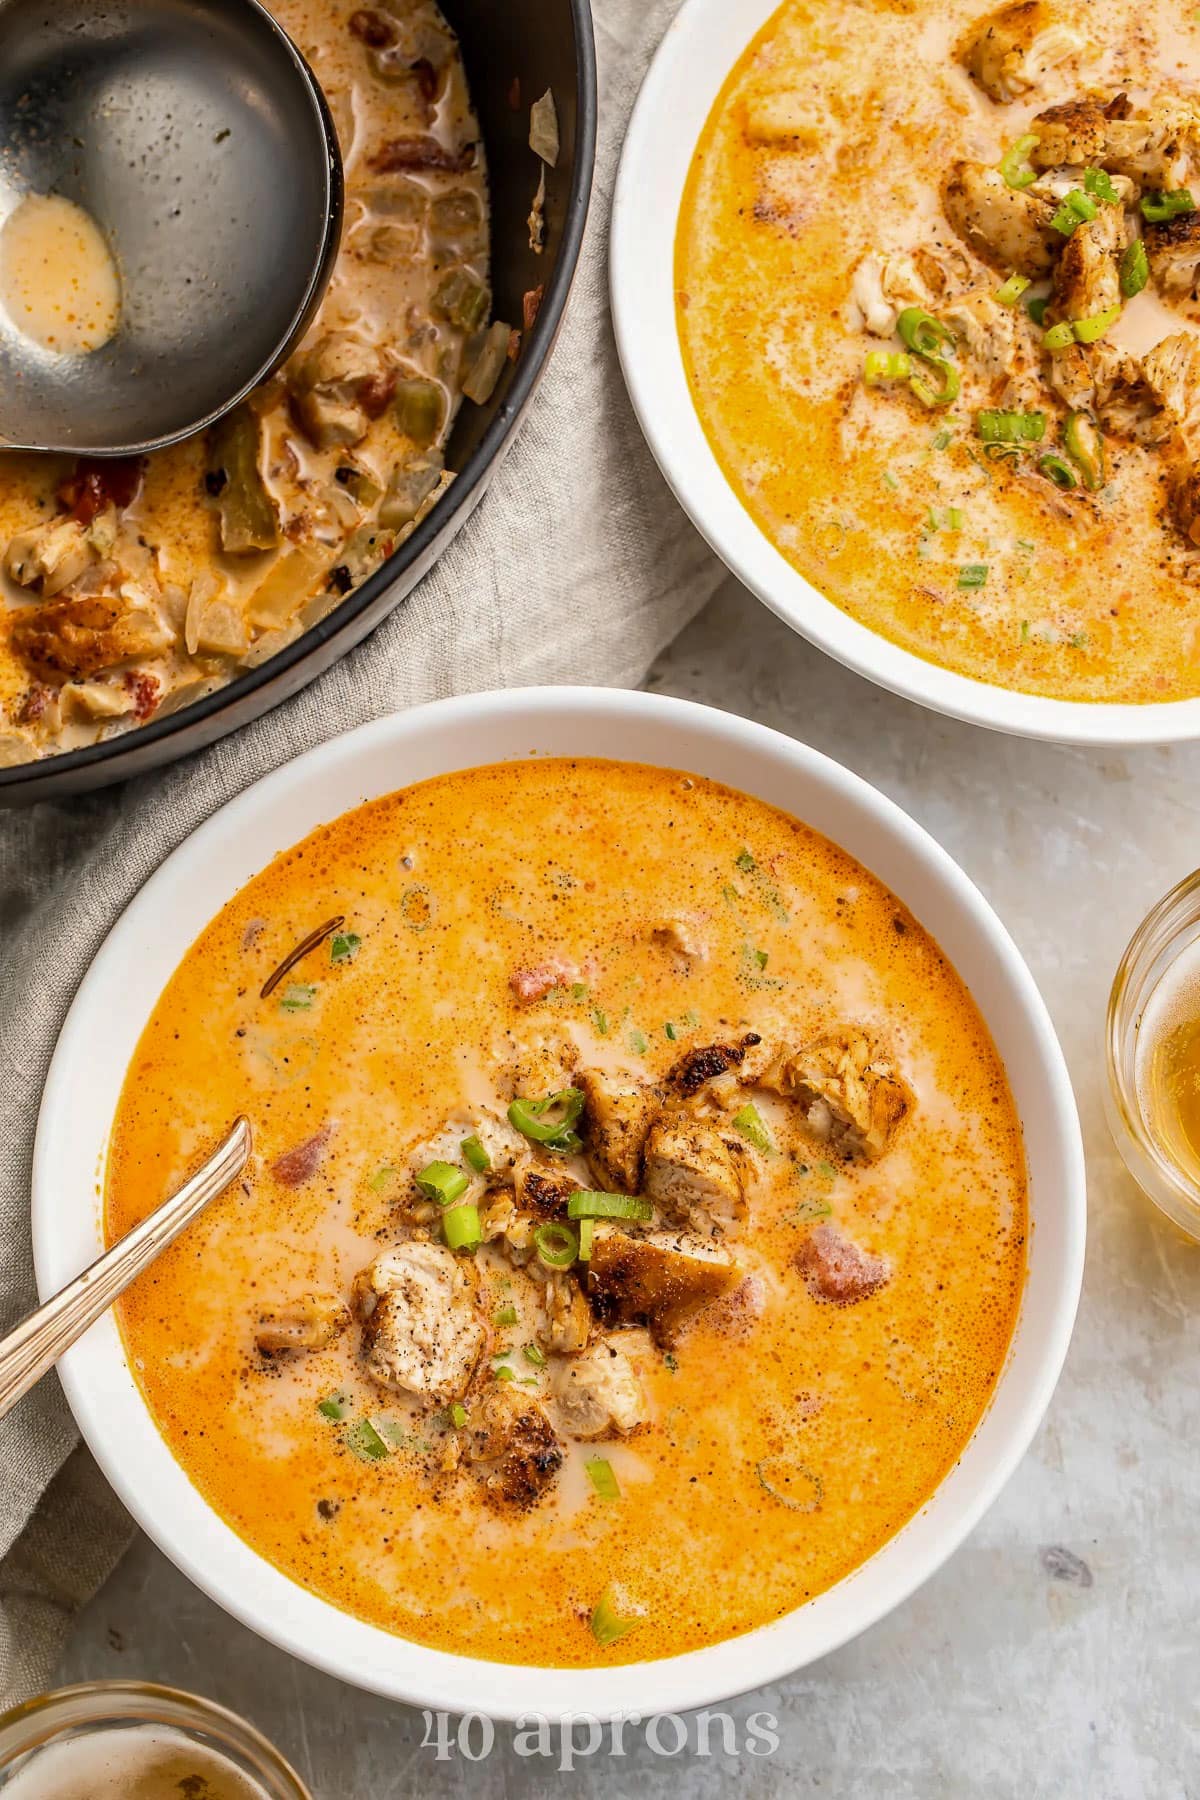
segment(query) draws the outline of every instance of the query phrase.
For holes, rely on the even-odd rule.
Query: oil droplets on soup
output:
[[[700,778],[618,762],[534,760],[437,778],[344,815],[271,863],[204,931],[164,990],[129,1070],[113,1135],[106,1194],[110,1237],[144,1214],[242,1109],[251,1115],[257,1146],[246,1191],[219,1202],[120,1304],[120,1323],[137,1378],[164,1438],[203,1495],[259,1554],[348,1613],[429,1645],[495,1660],[573,1666],[664,1656],[721,1640],[783,1615],[846,1574],[913,1516],[964,1449],[1001,1369],[1023,1284],[1026,1207],[1021,1134],[1000,1062],[969,994],[932,940],[878,880],[829,842],[770,806]],[[269,977],[316,924],[341,921],[262,996]]]

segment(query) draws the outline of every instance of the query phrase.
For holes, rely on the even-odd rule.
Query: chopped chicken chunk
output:
[[[1172,423],[1156,383],[1147,378],[1147,363],[1113,343],[1101,340],[1086,354],[1094,387],[1094,410],[1102,426],[1113,435],[1132,438],[1147,444],[1161,443],[1171,435]]]
[[[1164,339],[1143,357],[1141,366],[1145,381],[1159,403],[1168,426],[1181,430],[1188,439],[1192,438],[1200,421],[1200,338],[1188,331],[1181,331]]]
[[[509,1384],[493,1384],[471,1410],[468,1431],[469,1455],[491,1504],[524,1512],[541,1500],[561,1469],[564,1451],[540,1402]]]
[[[1108,148],[1110,120],[1101,101],[1093,98],[1071,100],[1048,108],[1036,116],[1030,126],[1030,134],[1037,134],[1038,140],[1030,151],[1030,160],[1037,168],[1050,169],[1065,165],[1075,167],[1102,162]]]
[[[528,1163],[517,1170],[514,1186],[514,1197],[518,1210],[534,1214],[539,1219],[564,1219],[571,1194],[577,1191],[580,1184],[569,1174],[548,1171]]]
[[[1095,376],[1091,359],[1083,347],[1076,343],[1068,346],[1048,358],[1045,367],[1048,384],[1074,410],[1092,410],[1096,403]]]
[[[622,1340],[638,1336],[632,1332],[612,1335],[596,1341],[585,1353],[559,1365],[553,1373],[553,1388],[557,1412],[564,1429],[576,1438],[591,1440],[612,1435],[627,1436],[649,1420],[650,1410],[645,1391],[632,1361],[626,1353]]]
[[[667,919],[652,928],[651,935],[653,939],[687,959],[701,961],[707,960],[708,944],[701,928],[699,915],[682,914]]]
[[[867,1253],[832,1225],[822,1224],[813,1230],[797,1252],[794,1260],[814,1297],[839,1305],[855,1304],[875,1293],[890,1279],[891,1269],[886,1259]]]
[[[953,165],[942,196],[947,219],[967,244],[986,261],[1004,272],[1015,270],[1033,279],[1050,273],[1063,240],[1051,223],[1055,209],[1050,201],[1009,186],[997,168],[961,160]]]
[[[584,1070],[575,1079],[585,1096],[583,1135],[589,1169],[600,1188],[630,1194],[640,1193],[644,1142],[661,1099],[655,1090],[630,1075],[609,1073],[599,1070]]]
[[[669,1071],[667,1080],[683,1099],[692,1099],[705,1084],[733,1070],[743,1070],[748,1054],[763,1042],[757,1033],[747,1033],[738,1044],[719,1043],[695,1048],[686,1053]]]
[[[574,1355],[585,1347],[591,1332],[592,1316],[585,1294],[572,1274],[543,1268],[537,1263],[531,1265],[531,1273],[541,1280],[543,1288],[543,1316],[537,1332],[538,1339],[547,1349],[564,1355]]]
[[[880,337],[890,337],[894,331],[899,313],[907,307],[916,306],[928,307],[932,297],[926,281],[913,256],[899,252],[887,254],[872,251],[860,263],[852,278],[851,296],[866,330]]]
[[[399,1245],[382,1255],[356,1278],[353,1299],[363,1327],[363,1350],[367,1372],[381,1385],[443,1403],[462,1398],[487,1341],[487,1329],[476,1308],[473,1280],[451,1250],[435,1243],[413,1240]]]
[[[1147,222],[1144,228],[1144,240],[1151,273],[1155,283],[1169,302],[1191,304],[1196,302],[1200,285],[1200,211],[1192,211],[1158,223]]]
[[[712,1125],[680,1113],[662,1113],[653,1125],[645,1142],[643,1190],[671,1222],[710,1235],[735,1228],[747,1213],[741,1171],[730,1147]]]
[[[61,517],[13,535],[4,557],[4,573],[18,585],[38,588],[45,598],[51,598],[79,578],[93,558],[93,541],[87,528],[71,517]]]
[[[611,1226],[596,1226],[589,1265],[589,1294],[596,1314],[612,1322],[648,1325],[657,1341],[669,1345],[700,1307],[740,1280],[740,1271],[727,1251],[708,1238],[681,1231],[658,1231],[635,1237]]]
[[[1017,359],[1016,322],[1014,308],[1000,305],[994,298],[994,287],[974,289],[955,298],[942,307],[940,317],[955,333],[961,345],[965,347],[973,366],[993,380],[1010,377]]]
[[[801,1104],[809,1130],[835,1153],[874,1161],[883,1154],[914,1101],[909,1090],[865,1032],[853,1029],[828,1033],[793,1053],[784,1052],[763,1078],[763,1085]]]
[[[255,1330],[255,1346],[266,1354],[323,1349],[332,1343],[350,1324],[351,1312],[340,1298],[327,1294],[309,1293],[279,1307],[266,1308],[260,1313]]]
[[[1173,477],[1169,492],[1169,502],[1171,514],[1178,527],[1193,544],[1200,548],[1200,469],[1189,463],[1178,470]]]
[[[1054,276],[1055,305],[1063,316],[1072,320],[1088,319],[1121,305],[1120,258],[1128,240],[1123,210],[1114,204],[1101,204],[1094,219],[1079,224],[1066,240]]]
[[[1173,96],[1157,96],[1145,106],[1135,109],[1125,95],[1120,94],[1106,102],[1098,96],[1085,96],[1048,108],[1033,119],[1028,130],[1039,137],[1029,156],[1038,168],[1101,166],[1110,172],[1156,187],[1175,188],[1185,183],[1194,157],[1200,116],[1194,105]]]
[[[160,654],[171,644],[171,634],[151,606],[131,603],[120,597],[98,594],[84,597],[59,599],[14,613],[10,638],[13,650],[33,673],[50,682],[88,678],[135,658]]]
[[[533,1249],[533,1233],[537,1222],[534,1216],[519,1211],[512,1197],[506,1193],[498,1193],[481,1209],[480,1216],[482,1235],[485,1242],[502,1240],[508,1249],[511,1259],[519,1263],[527,1260]]]
[[[538,1001],[554,989],[577,983],[580,979],[579,965],[562,957],[552,957],[537,965],[513,969],[509,977],[509,987],[516,998],[527,1004]]]
[[[348,332],[327,333],[293,363],[289,376],[293,407],[298,421],[313,444],[320,449],[358,444],[366,435],[371,421],[384,410],[395,384],[395,373],[390,372],[379,348]]]
[[[1008,103],[1032,90],[1049,70],[1064,63],[1084,48],[1086,40],[1080,32],[1056,20],[1046,0],[1018,0],[991,13],[975,26],[957,54],[976,83],[998,104]]]

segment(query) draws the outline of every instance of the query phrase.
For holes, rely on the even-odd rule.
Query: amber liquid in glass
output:
[[[1155,985],[1140,1020],[1136,1062],[1137,1096],[1146,1126],[1159,1147],[1185,1178],[1200,1186],[1200,940],[1182,953]]]
[[[34,1752],[7,1781],[0,1777],[2,1800],[267,1800],[263,1788],[216,1751],[166,1727],[140,1725],[87,1731]]]

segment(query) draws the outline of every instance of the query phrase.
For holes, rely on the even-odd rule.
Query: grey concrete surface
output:
[[[568,1774],[499,1727],[493,1752],[477,1763],[424,1746],[421,1714],[353,1691],[292,1661],[225,1617],[143,1541],[81,1619],[60,1671],[63,1680],[121,1674],[178,1682],[243,1710],[290,1754],[321,1800],[393,1800],[450,1795],[527,1800],[568,1792],[593,1800],[675,1795],[701,1800],[742,1787],[765,1800],[803,1795],[921,1800],[975,1794],[1015,1800],[1167,1800],[1200,1795],[1200,1530],[1199,1250],[1179,1240],[1140,1197],[1110,1146],[1102,1113],[1101,1026],[1110,977],[1127,937],[1150,902],[1200,861],[1200,746],[1127,752],[1078,750],[1005,739],[919,711],[826,661],[731,583],[655,667],[650,686],[736,711],[793,734],[846,763],[897,800],[941,840],[999,909],[1035,971],[1064,1043],[1083,1117],[1090,1172],[1090,1238],[1082,1308],[1066,1372],[1035,1445],[990,1515],[936,1577],[887,1621],[821,1664],[728,1706],[738,1749],[699,1755],[695,1731],[678,1755],[656,1754],[635,1731],[618,1757],[607,1743]],[[777,1720],[778,1748],[770,1755],[748,1723],[765,1712]]]

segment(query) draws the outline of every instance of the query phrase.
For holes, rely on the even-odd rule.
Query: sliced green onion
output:
[[[1003,306],[1012,307],[1031,284],[1028,278],[1013,272],[995,293],[995,300]]]
[[[369,1178],[368,1185],[374,1192],[380,1192],[384,1190],[396,1175],[396,1171],[391,1165],[383,1165]]]
[[[518,1323],[519,1316],[516,1308],[510,1304],[498,1310],[494,1316],[494,1324],[498,1327],[510,1326]]]
[[[1171,191],[1158,191],[1142,196],[1140,203],[1141,211],[1147,222],[1160,223],[1195,210],[1195,204],[1190,190],[1185,188]]]
[[[907,380],[912,373],[912,360],[905,352],[869,351],[865,359],[863,377],[867,385],[878,385],[886,381]]]
[[[960,531],[964,528],[965,520],[965,514],[963,510],[957,507],[948,507],[945,513],[945,526],[947,530]]]
[[[910,389],[923,404],[930,408],[949,405],[958,397],[961,385],[961,378],[958,370],[946,359],[928,356],[925,360],[929,366],[938,370],[942,378],[942,386],[935,390],[922,376],[914,375],[909,382]]]
[[[386,1458],[390,1453],[388,1444],[369,1418],[364,1417],[349,1427],[345,1436],[347,1447],[362,1461],[377,1461]]]
[[[334,963],[353,960],[361,945],[361,937],[353,932],[336,934],[331,938],[330,953],[330,961]]]
[[[977,414],[976,423],[979,436],[986,443],[1037,442],[1045,436],[1045,415],[1042,411],[1024,412],[993,410],[982,410]]]
[[[523,1346],[522,1354],[529,1363],[535,1367],[540,1368],[545,1367],[546,1361],[545,1355],[537,1344],[531,1343]]]
[[[983,588],[986,584],[989,571],[989,565],[973,564],[960,566],[957,581],[958,588],[964,590],[974,590]]]
[[[515,1372],[511,1366],[507,1364],[501,1364],[493,1369],[493,1378],[499,1381],[506,1381],[511,1382],[516,1380]]]
[[[1100,168],[1090,167],[1084,170],[1083,179],[1084,188],[1089,195],[1108,203],[1116,203],[1120,197],[1107,171]]]
[[[464,1159],[473,1171],[481,1174],[487,1172],[491,1167],[491,1158],[477,1134],[473,1134],[462,1140],[460,1147]]]
[[[579,1259],[584,1262],[590,1261],[594,1231],[594,1221],[590,1219],[579,1220]]]
[[[547,1267],[554,1269],[564,1269],[573,1265],[578,1253],[578,1241],[574,1233],[566,1225],[555,1220],[538,1224],[533,1234],[535,1248],[539,1260]]]
[[[1068,463],[1056,453],[1048,453],[1040,458],[1038,466],[1041,473],[1055,485],[1064,491],[1074,489],[1077,485],[1077,477]]]
[[[447,1162],[434,1160],[415,1176],[416,1185],[427,1197],[437,1200],[442,1206],[450,1206],[465,1192],[469,1184],[468,1176],[459,1168]]]
[[[469,1203],[448,1209],[442,1216],[443,1230],[447,1246],[453,1250],[474,1250],[482,1240],[482,1231],[477,1206]]]
[[[823,1480],[800,1461],[780,1456],[765,1459],[756,1465],[756,1473],[760,1484],[769,1495],[791,1510],[802,1513],[811,1513],[820,1509],[823,1498]]]
[[[956,340],[952,330],[928,312],[916,307],[902,309],[897,319],[896,328],[907,348],[925,360],[937,360],[943,347],[953,350]]]
[[[568,1202],[568,1216],[571,1220],[604,1218],[627,1219],[648,1222],[653,1218],[653,1207],[649,1201],[629,1195],[604,1191],[580,1190],[570,1195]]]
[[[1040,327],[1044,325],[1045,316],[1049,303],[1050,295],[1040,295],[1033,297],[1026,301],[1026,310],[1030,318],[1036,326]]]
[[[620,1498],[620,1491],[616,1476],[609,1461],[603,1458],[593,1457],[585,1460],[585,1470],[597,1494],[605,1500],[615,1500]]]
[[[756,860],[748,848],[743,848],[735,859],[735,865],[739,871],[747,874],[754,873],[757,868]]]
[[[1030,186],[1037,177],[1037,172],[1028,162],[1029,155],[1040,140],[1036,134],[1028,134],[1019,138],[1004,155],[999,165],[1000,172],[1010,188],[1021,190]]]
[[[602,1646],[611,1646],[630,1632],[638,1622],[637,1618],[622,1619],[615,1611],[611,1584],[601,1595],[590,1617],[590,1628],[595,1639]]]
[[[286,1011],[309,1010],[312,1006],[318,990],[316,984],[300,984],[292,983],[285,988],[279,1003],[281,1008]]]
[[[1020,462],[1020,452],[1016,444],[1009,442],[995,442],[984,445],[984,454],[990,462],[1003,462],[1015,465]]]
[[[677,1035],[676,1029],[674,1025],[671,1021],[667,1021],[664,1026],[664,1032],[669,1041],[676,1041]]]
[[[628,1035],[629,1046],[633,1053],[639,1055],[644,1055],[648,1049],[648,1041],[642,1031],[637,1028],[633,1028]]]
[[[592,1016],[594,1025],[598,1034],[604,1036],[608,1035],[608,1018],[601,1008],[594,1008]]]
[[[1127,298],[1132,298],[1145,289],[1149,280],[1149,264],[1144,242],[1141,238],[1135,238],[1130,243],[1123,254],[1120,266],[1120,285],[1122,294]]]
[[[583,1110],[584,1096],[580,1089],[566,1088],[536,1101],[518,1097],[510,1104],[507,1116],[513,1127],[529,1139],[542,1145],[552,1152],[564,1154],[580,1150],[581,1140],[573,1129]]]
[[[953,433],[947,428],[942,428],[932,438],[931,448],[936,451],[944,451],[952,441]]]
[[[1090,492],[1098,491],[1104,484],[1105,476],[1104,440],[1096,421],[1085,411],[1072,411],[1068,416],[1063,433],[1065,447],[1070,458],[1079,470],[1084,487]]]
[[[1050,221],[1051,225],[1065,236],[1071,236],[1080,224],[1094,219],[1099,211],[1095,202],[1081,190],[1073,189],[1065,197]]]
[[[350,1402],[345,1394],[338,1392],[327,1397],[318,1403],[318,1410],[325,1418],[335,1422],[341,1422],[346,1416]]]
[[[467,1417],[465,1406],[460,1402],[453,1402],[449,1410],[450,1421],[454,1428],[461,1429],[466,1425]]]
[[[1120,315],[1121,308],[1119,303],[1101,313],[1075,322],[1074,329],[1076,339],[1081,343],[1090,344],[1099,340]]]
[[[1053,352],[1063,349],[1075,341],[1075,324],[1070,321],[1062,321],[1049,328],[1045,333],[1043,340],[1045,348]]]
[[[774,1145],[766,1126],[756,1106],[752,1104],[748,1104],[733,1115],[731,1122],[734,1128],[754,1147],[765,1154],[773,1153]]]

